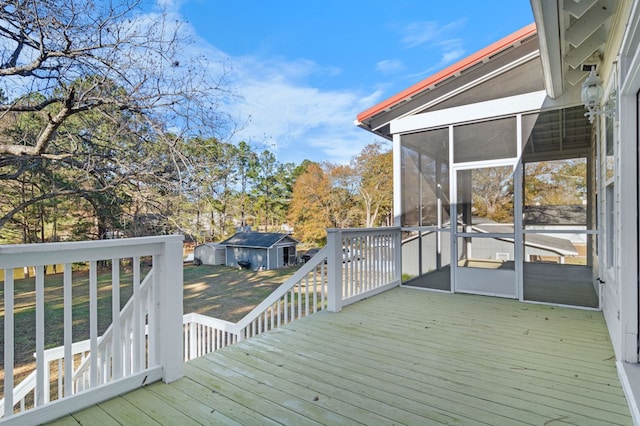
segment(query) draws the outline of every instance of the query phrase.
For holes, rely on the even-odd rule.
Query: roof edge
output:
[[[502,50],[521,40],[533,35],[537,32],[536,24],[532,23],[521,29],[486,47],[480,50],[444,69],[434,74],[393,96],[364,111],[357,115],[356,124],[359,125],[368,119],[405,99],[409,98],[429,87],[446,79],[457,72],[461,71]]]

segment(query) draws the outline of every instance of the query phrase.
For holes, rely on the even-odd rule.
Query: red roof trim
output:
[[[362,122],[381,112],[405,99],[409,98],[429,87],[440,82],[461,71],[502,50],[511,45],[536,33],[536,25],[533,23],[525,27],[479,51],[444,69],[395,95],[368,109],[357,115],[358,122]]]

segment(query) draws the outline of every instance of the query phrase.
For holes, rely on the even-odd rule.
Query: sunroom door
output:
[[[518,289],[516,277],[514,219],[514,164],[499,164],[494,165],[460,169],[456,170],[456,214],[458,218],[454,243],[454,251],[457,261],[455,265],[455,291],[513,298],[518,298]]]
[[[513,298],[519,298],[517,274],[521,268],[515,261],[520,250],[515,242],[514,225],[514,206],[518,205],[514,197],[514,190],[521,180],[516,181],[521,143],[519,135],[520,117],[514,116],[452,126],[453,154],[452,177],[451,188],[456,192],[451,196],[454,200],[457,222],[454,235],[452,255],[456,259],[454,273],[454,291],[474,293]]]

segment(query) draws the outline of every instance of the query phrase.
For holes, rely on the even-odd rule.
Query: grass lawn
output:
[[[284,268],[278,270],[257,272],[221,266],[195,266],[189,265],[184,267],[184,292],[183,313],[194,312],[230,321],[236,322],[250,311],[296,271],[297,267]],[[15,280],[15,373],[19,376],[26,376],[34,368],[35,336],[35,284],[33,278]],[[45,349],[63,345],[63,281],[62,274],[45,276]],[[74,271],[73,276],[73,342],[89,338],[89,280],[87,271]],[[98,279],[98,327],[100,335],[111,322],[111,271],[109,267],[100,273]],[[131,273],[124,269],[121,273],[121,307],[132,294]],[[4,344],[0,348],[0,362],[3,368],[0,372],[0,392],[2,391],[4,374]],[[4,305],[0,312],[0,340],[4,341]],[[0,292],[4,301],[4,289],[1,285]]]
[[[184,266],[184,314],[193,312],[233,322],[237,322],[261,302],[297,270],[297,266],[258,272],[247,270],[243,270],[222,266]]]

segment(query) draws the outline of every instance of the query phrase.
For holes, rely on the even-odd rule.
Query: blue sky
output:
[[[242,128],[233,136],[233,142],[244,140],[259,149],[270,149],[281,162],[300,162],[306,158],[314,161],[347,162],[367,144],[380,139],[353,125],[357,114],[468,55],[533,22],[529,0],[463,0],[455,2],[440,0],[419,1],[415,0],[308,0],[304,2],[289,0],[164,0],[168,10],[184,23],[184,29],[196,36],[198,49],[213,60],[222,60],[228,68],[230,81],[240,96],[226,107]]]

